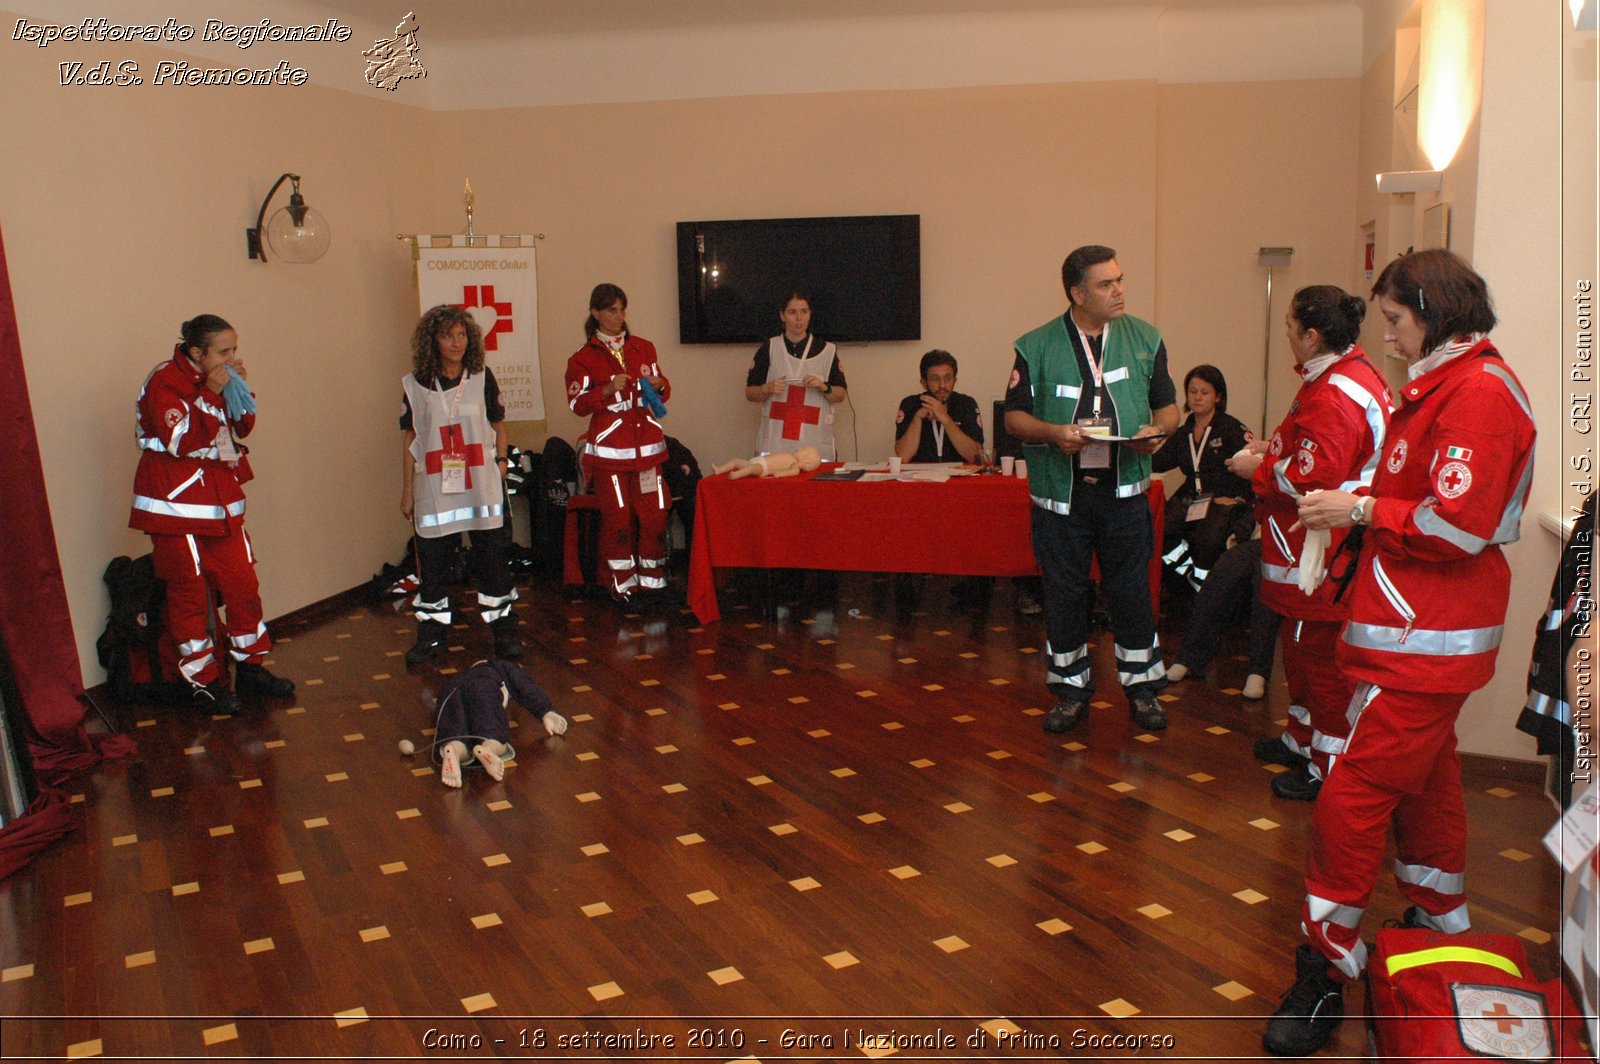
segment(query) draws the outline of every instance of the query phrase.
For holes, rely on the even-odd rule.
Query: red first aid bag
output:
[[[1543,984],[1533,978],[1521,941],[1508,935],[1468,933],[1451,934],[1417,928],[1381,930],[1369,967],[1368,1014],[1375,1059],[1410,1064],[1471,1060],[1559,1061],[1593,1060],[1580,1043],[1581,1014],[1559,977]]]

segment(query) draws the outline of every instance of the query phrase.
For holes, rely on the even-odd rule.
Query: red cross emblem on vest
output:
[[[496,302],[493,285],[465,285],[463,289],[463,303],[454,305],[462,309],[493,309],[497,319],[483,336],[484,350],[495,352],[498,348],[498,335],[503,332],[508,333],[515,330],[512,319],[512,302]]]
[[[790,384],[785,399],[772,401],[769,419],[783,421],[782,438],[788,440],[800,440],[803,424],[819,425],[821,418],[821,411],[816,407],[808,405],[804,402],[807,389],[803,386]]]
[[[466,461],[466,487],[472,488],[472,468],[484,466],[484,450],[481,444],[465,445],[462,427],[458,424],[440,427],[441,449],[425,452],[425,468],[427,473],[431,475],[441,474],[443,467],[443,461],[446,455],[463,455]]]
[[[1482,1019],[1494,1024],[1501,1035],[1508,1035],[1525,1023],[1524,1019],[1516,1016],[1509,1011],[1503,1002],[1496,1002],[1492,1010],[1487,1011],[1482,1014]]]

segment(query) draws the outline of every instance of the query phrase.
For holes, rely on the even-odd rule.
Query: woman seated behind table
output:
[[[788,292],[779,305],[783,331],[756,349],[744,391],[748,401],[762,405],[756,449],[759,455],[792,450],[806,444],[817,448],[824,462],[836,460],[832,408],[847,398],[846,382],[834,344],[822,341],[809,332],[813,306],[807,293],[796,290]]]
[[[1251,497],[1250,482],[1227,469],[1225,462],[1253,437],[1246,425],[1227,413],[1227,385],[1221,370],[1206,363],[1190,369],[1183,384],[1188,415],[1179,432],[1173,434],[1151,460],[1154,472],[1179,469],[1186,479],[1168,501],[1164,518],[1163,561],[1168,571],[1183,578],[1198,591],[1213,565],[1228,547],[1230,536],[1239,542],[1250,538],[1254,529],[1254,516],[1248,502]]]

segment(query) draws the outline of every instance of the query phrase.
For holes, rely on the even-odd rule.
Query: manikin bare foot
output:
[[[465,753],[464,745],[456,741],[451,741],[444,746],[441,756],[441,768],[440,779],[444,785],[458,790],[462,785],[460,762]]]
[[[481,764],[490,777],[496,781],[503,781],[505,772],[505,765],[501,755],[505,748],[503,744],[493,740],[472,747],[472,755],[477,762]]]

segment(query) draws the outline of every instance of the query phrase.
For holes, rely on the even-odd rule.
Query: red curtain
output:
[[[72,829],[72,816],[59,786],[68,776],[97,764],[102,758],[131,756],[137,747],[124,735],[90,736],[84,726],[85,706],[81,699],[81,672],[53,530],[24,367],[3,241],[0,237],[0,456],[0,544],[5,544],[0,572],[0,641],[8,648],[14,681],[29,734],[28,746],[42,794],[25,815],[0,831],[0,879],[28,862],[34,854]]]

